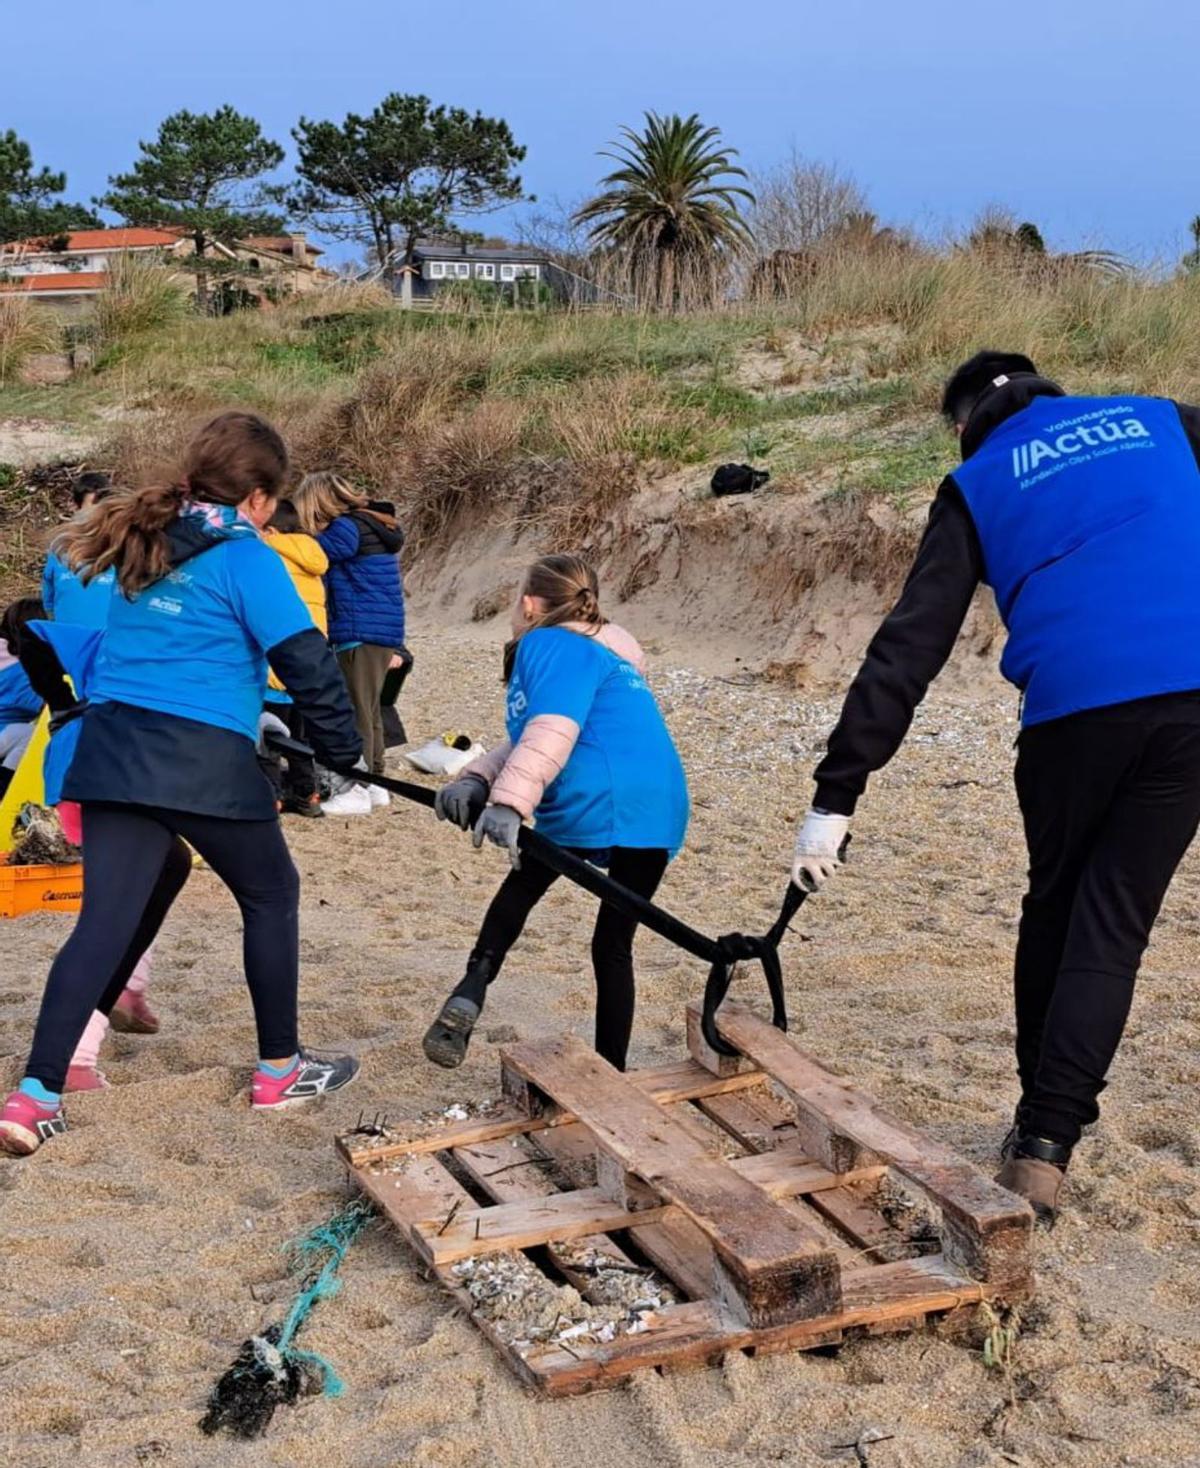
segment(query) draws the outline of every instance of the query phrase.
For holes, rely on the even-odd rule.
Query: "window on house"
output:
[[[511,281],[515,279],[515,266],[511,264],[503,264],[501,267],[501,281]]]
[[[428,275],[430,279],[437,279],[439,280],[444,278],[444,266],[441,261],[428,262]]]
[[[486,280],[495,280],[495,265],[491,263],[477,263],[475,266],[475,272],[476,278]]]

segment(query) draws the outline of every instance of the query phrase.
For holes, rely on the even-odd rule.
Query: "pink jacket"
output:
[[[559,774],[569,759],[581,731],[573,719],[558,715],[541,715],[530,720],[516,746],[507,740],[469,765],[462,774],[482,778],[489,786],[491,803],[510,806],[528,820],[532,817],[547,787]],[[613,623],[607,623],[595,633],[586,623],[564,623],[567,630],[593,637],[617,656],[632,664],[640,674],[645,674],[645,655],[637,641],[628,631]]]

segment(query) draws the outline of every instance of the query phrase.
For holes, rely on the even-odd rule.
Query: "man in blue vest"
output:
[[[960,436],[963,466],[943,481],[901,598],[872,641],[816,774],[816,799],[798,834],[792,877],[813,887],[832,877],[857,798],[902,742],[917,706],[952,650],[978,582],[991,586],[1008,635],[1000,669],[1022,692],[1022,726],[1015,776],[1031,864],[1015,959],[1016,1047],[1021,1097],[997,1178],[1052,1220],[1071,1151],[1090,1122],[1127,1018],[1139,963],[1168,886],[1200,823],[1200,410],[1160,398],[1068,396],[1017,353],[981,352],[954,372],[945,389],[943,411]]]

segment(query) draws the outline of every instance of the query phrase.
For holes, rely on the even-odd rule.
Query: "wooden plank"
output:
[[[689,1003],[686,1013],[686,1042],[690,1056],[705,1069],[718,1076],[736,1075],[755,1068],[744,1055],[725,1056],[712,1049],[704,1037],[702,1023],[702,1005]]]
[[[532,1139],[516,1138],[454,1150],[453,1156],[478,1186],[499,1202],[515,1202],[522,1198],[557,1194],[561,1190],[554,1178],[564,1176],[561,1167],[551,1158],[538,1152]],[[609,1272],[645,1276],[646,1293],[670,1299],[677,1296],[668,1279],[638,1264],[606,1234],[594,1234],[570,1241],[551,1241],[546,1247],[551,1262],[585,1298],[603,1304],[608,1298],[605,1275]],[[555,1134],[561,1136],[573,1129],[560,1127]]]
[[[355,1132],[345,1133],[335,1139],[336,1148],[350,1166],[358,1168],[398,1157],[453,1149],[569,1124],[577,1119],[567,1112],[534,1118],[513,1106],[502,1103],[493,1106],[484,1114],[450,1126],[426,1126],[418,1130],[389,1129],[382,1137]],[[739,1091],[763,1084],[764,1076],[755,1070],[718,1078],[690,1059],[631,1073],[627,1077],[660,1104],[672,1104],[681,1101]]]
[[[772,1094],[764,1090],[747,1094],[699,1098],[695,1106],[750,1152],[766,1152],[796,1138],[796,1130],[793,1118]]]
[[[877,1195],[877,1183],[852,1183],[845,1187],[812,1194],[810,1201],[814,1209],[827,1218],[855,1243],[864,1258],[880,1262],[891,1262],[938,1250],[936,1246],[922,1249],[887,1220],[873,1201]]]
[[[757,1328],[829,1313],[840,1306],[840,1270],[831,1249],[802,1219],[782,1208],[696,1140],[666,1110],[574,1036],[518,1045],[502,1052],[502,1074],[523,1081],[556,1105],[582,1118],[598,1145],[631,1173],[648,1183],[665,1202],[676,1205],[709,1237],[717,1257],[717,1296]]]
[[[739,1003],[724,1004],[716,1017],[720,1033],[783,1086],[796,1107],[798,1136],[808,1152],[836,1173],[883,1160],[927,1195],[942,1213],[942,1250],[951,1265],[984,1282],[1027,1288],[1030,1274],[1029,1245],[1033,1222],[1030,1207],[989,1180],[962,1157],[890,1116],[872,1099],[798,1049],[787,1037]]]
[[[553,1195],[563,1190],[557,1179],[560,1173],[554,1161],[535,1151],[531,1141],[524,1138],[509,1138],[452,1149],[452,1156],[476,1185],[497,1203],[509,1203],[533,1196]]]
[[[735,1349],[771,1352],[811,1348],[837,1340],[846,1329],[881,1329],[886,1323],[962,1307],[987,1297],[988,1288],[962,1278],[939,1257],[843,1272],[843,1307],[828,1316],[782,1324],[765,1331],[731,1323],[710,1300],[655,1311],[646,1331],[591,1348],[574,1359],[552,1345],[533,1349],[528,1355],[552,1395],[565,1395],[593,1389],[653,1366],[704,1365]]]
[[[408,1223],[412,1244],[430,1264],[445,1265],[467,1257],[527,1248],[661,1221],[668,1217],[672,1205],[647,1201],[632,1207],[601,1187],[562,1192],[557,1189],[518,1195],[512,1203],[479,1207],[470,1199],[470,1206],[461,1206],[449,1224],[441,1207]],[[732,1159],[731,1171],[773,1197],[792,1197],[839,1181],[798,1154]]]
[[[409,1225],[409,1237],[420,1254],[431,1264],[443,1265],[470,1257],[533,1247],[557,1240],[567,1240],[628,1227],[641,1216],[649,1221],[664,1216],[671,1204],[642,1212],[630,1212],[598,1188],[552,1194],[504,1205],[462,1207],[448,1225],[442,1215],[427,1216]]]
[[[411,1159],[402,1174],[382,1171],[357,1171],[352,1174],[356,1183],[398,1227],[405,1237],[409,1237],[409,1227],[417,1218],[472,1205],[471,1197],[432,1155]],[[544,1394],[552,1391],[552,1375],[529,1363],[524,1352],[509,1343],[485,1316],[479,1313],[470,1295],[447,1267],[433,1267],[437,1279],[500,1354],[517,1376],[527,1385]]]
[[[872,1182],[868,1171],[842,1179],[842,1186],[817,1189],[806,1195],[814,1210],[835,1225],[841,1237],[854,1243],[860,1261],[891,1262],[913,1256],[913,1248],[903,1234],[886,1220],[872,1201],[886,1169],[877,1169],[879,1176]],[[762,1151],[794,1143],[795,1127],[786,1108],[772,1095],[766,1091],[701,1099],[695,1105],[737,1139],[755,1150]]]
[[[704,1234],[687,1217],[677,1216],[658,1223],[639,1222],[628,1230],[628,1238],[637,1249],[671,1280],[685,1297],[695,1300],[706,1299],[712,1295],[715,1275],[714,1251]],[[579,1187],[595,1181],[595,1145],[583,1125],[577,1124],[540,1133],[533,1144],[555,1158],[568,1178]]]
[[[844,1188],[849,1184],[877,1182],[887,1172],[883,1166],[870,1166],[839,1175],[831,1173],[824,1166],[810,1161],[798,1144],[791,1144],[767,1153],[732,1160],[730,1164],[741,1176],[754,1183],[774,1198],[794,1198],[819,1194]]]

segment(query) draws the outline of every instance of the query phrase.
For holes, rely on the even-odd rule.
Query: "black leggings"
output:
[[[1195,695],[1116,706],[1032,727],[1021,734],[1015,780],[1030,854],[1029,888],[1023,906],[1015,969],[1018,1067],[1028,1131],[1070,1147],[1099,1113],[1097,1102],[1127,1020],[1140,961],[1168,886],[1200,823],[1200,700]]]
[[[603,902],[597,917],[591,948],[596,987],[595,1050],[617,1068],[624,1071],[634,1013],[636,995],[631,947],[638,923]],[[557,879],[555,871],[526,854],[519,870],[510,871],[488,909],[465,976],[453,994],[470,998],[482,1007],[488,984],[496,977],[510,949],[520,935],[531,912]],[[652,898],[666,869],[669,855],[662,849],[616,848],[612,849],[609,872],[613,879],[646,899]],[[584,858],[595,853],[576,852]]]
[[[94,1008],[108,1015],[142,953],[149,947],[191,870],[190,843],[233,893],[243,918],[245,972],[255,1013],[260,1057],[283,1058],[298,1050],[297,1025],[299,879],[277,820],[255,821],[232,820],[149,807],[84,802],[82,816],[86,870],[82,908],[76,926],[51,966],[26,1073],[52,1090],[61,1091],[71,1057]]]

